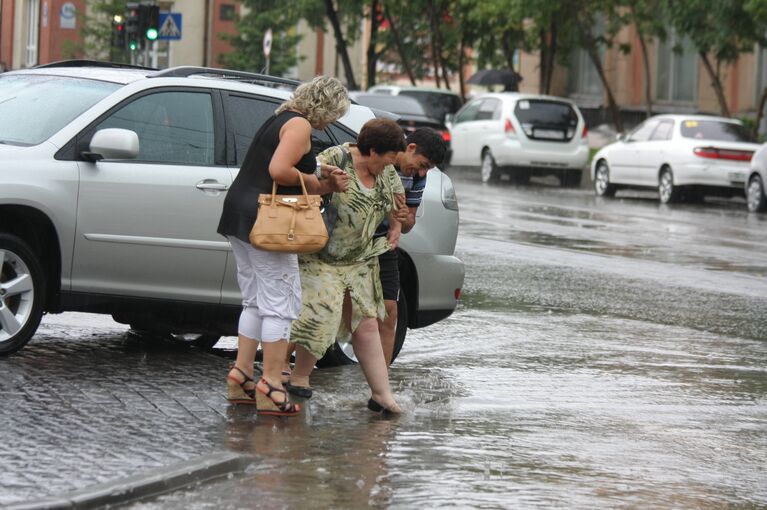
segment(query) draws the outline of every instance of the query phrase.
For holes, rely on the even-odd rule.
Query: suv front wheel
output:
[[[45,296],[45,280],[41,263],[28,244],[17,236],[0,233],[0,355],[6,355],[18,351],[32,338],[40,322],[43,312]]]

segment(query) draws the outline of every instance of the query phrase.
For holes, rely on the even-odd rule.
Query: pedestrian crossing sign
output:
[[[165,13],[160,13],[159,20],[159,33],[158,40],[180,40],[182,32],[182,13]]]

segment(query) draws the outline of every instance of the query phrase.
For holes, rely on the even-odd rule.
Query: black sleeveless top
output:
[[[263,193],[271,194],[273,181],[269,173],[268,167],[279,142],[279,133],[283,125],[292,118],[303,116],[295,112],[283,111],[267,120],[255,135],[237,176],[227,193],[217,232],[225,236],[233,236],[249,244],[248,236],[258,213],[258,196]],[[316,158],[310,149],[295,166],[300,171],[305,174],[313,174],[316,168]],[[302,194],[300,186],[277,186],[277,194]]]

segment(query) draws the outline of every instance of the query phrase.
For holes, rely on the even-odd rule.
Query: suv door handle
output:
[[[205,191],[209,190],[218,191],[225,191],[228,189],[228,185],[219,182],[214,179],[206,179],[201,181],[196,184],[196,188]]]

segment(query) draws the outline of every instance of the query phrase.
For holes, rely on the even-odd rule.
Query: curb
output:
[[[113,481],[84,488],[59,497],[49,498],[7,506],[6,510],[47,510],[70,509],[87,509],[119,504],[180,489],[191,484],[210,480],[243,470],[253,459],[248,456],[227,452],[206,455],[166,467],[148,471]]]

